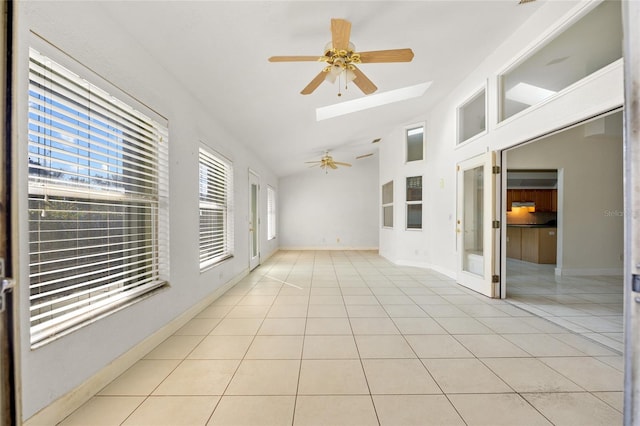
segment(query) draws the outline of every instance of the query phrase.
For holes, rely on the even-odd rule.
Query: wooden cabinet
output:
[[[536,212],[557,212],[557,189],[507,189],[507,198],[506,196],[507,211],[512,211],[512,202],[534,202],[535,206]]]
[[[507,226],[507,257],[540,264],[556,264],[557,242],[557,228],[549,228],[521,227]]]

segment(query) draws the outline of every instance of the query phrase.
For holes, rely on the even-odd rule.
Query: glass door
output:
[[[500,297],[499,282],[496,283],[495,267],[499,260],[495,255],[500,229],[494,229],[496,177],[494,173],[495,153],[490,152],[459,163],[457,167],[457,225],[456,230],[458,238],[457,244],[459,257],[457,279],[458,283],[480,293],[490,297]]]

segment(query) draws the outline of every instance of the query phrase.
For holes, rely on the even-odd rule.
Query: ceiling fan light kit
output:
[[[325,46],[324,55],[320,57],[314,56],[276,56],[268,58],[270,62],[322,61],[327,64],[313,80],[300,92],[304,95],[311,94],[325,80],[333,83],[344,78],[345,84],[352,81],[366,95],[373,93],[378,89],[356,65],[368,63],[410,62],[414,55],[412,50],[407,48],[364,52],[357,53],[354,44],[350,41],[351,23],[344,19],[331,19],[331,26],[332,41]],[[342,96],[339,88],[337,96]]]

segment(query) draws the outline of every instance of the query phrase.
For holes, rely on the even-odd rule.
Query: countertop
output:
[[[507,224],[508,227],[529,228],[557,228],[557,225],[537,224]]]

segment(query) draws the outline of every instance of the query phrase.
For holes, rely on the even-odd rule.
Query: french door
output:
[[[497,177],[495,165],[496,161],[496,152],[489,152],[461,162],[457,166],[457,221],[456,225],[458,257],[457,283],[490,297],[500,297],[499,279],[497,275],[499,260],[499,231],[496,220],[496,197]]]

